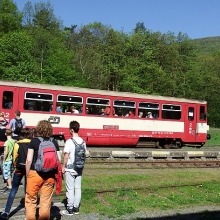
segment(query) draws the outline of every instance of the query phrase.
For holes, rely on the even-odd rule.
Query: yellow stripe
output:
[[[188,151],[188,155],[204,155],[204,152],[202,151]]]
[[[152,151],[152,156],[164,155],[169,156],[170,154],[170,152],[164,151]]]

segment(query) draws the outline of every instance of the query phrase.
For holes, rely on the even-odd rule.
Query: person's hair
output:
[[[16,110],[15,113],[15,115],[20,117],[21,113],[19,110]]]
[[[12,130],[10,129],[6,129],[5,132],[6,137],[7,136],[11,136],[12,134]]]
[[[20,138],[19,136],[20,140],[27,139],[31,139],[33,137],[32,133],[32,129],[28,128],[22,128],[20,132]]]
[[[31,134],[33,138],[34,137],[38,135],[37,134],[36,128],[32,128],[31,130]]]
[[[5,115],[4,112],[0,112],[0,117],[3,117],[4,119]]]
[[[80,126],[80,124],[76,121],[71,121],[69,125],[69,129],[75,131],[73,132],[78,133]]]
[[[76,108],[74,107],[76,106],[71,106],[70,108],[71,110]]]
[[[40,121],[39,121],[36,127],[36,131],[38,136],[45,137],[52,137],[53,133],[53,128],[50,122],[46,120],[42,120]]]

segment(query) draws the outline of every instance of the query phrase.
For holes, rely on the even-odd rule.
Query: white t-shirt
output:
[[[68,153],[69,154],[69,158],[67,162],[67,165],[70,165],[74,163],[75,159],[75,145],[71,138],[67,140],[64,147],[64,153]],[[80,137],[73,137],[75,141],[79,144],[81,144],[83,141],[84,140]],[[71,169],[65,168],[65,172],[66,171],[72,172],[77,174],[77,172],[75,170]],[[86,152],[86,144],[84,141],[84,147]]]
[[[76,108],[74,111],[74,114],[79,114],[79,112]]]

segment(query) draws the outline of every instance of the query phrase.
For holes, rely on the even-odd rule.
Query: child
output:
[[[67,209],[62,211],[62,215],[67,215],[69,216],[75,214],[79,214],[79,209],[81,198],[81,187],[82,175],[85,159],[86,145],[82,138],[80,137],[79,137],[78,133],[80,126],[78,122],[76,121],[71,121],[69,127],[70,133],[72,137],[66,141],[64,149],[64,160],[63,165],[62,172],[65,173],[66,181],[66,187],[67,193],[66,191],[67,201]]]
[[[26,172],[25,171],[25,165],[22,166],[21,165],[19,166],[16,164],[17,160],[16,161],[17,158],[21,158],[24,160],[18,160],[18,161],[23,162],[24,165],[26,161],[26,159],[28,147],[29,144],[33,135],[32,134],[31,129],[27,128],[23,128],[25,129],[21,129],[20,136],[20,140],[15,143],[13,152],[14,156],[13,157],[13,161],[15,166],[15,170],[13,175],[12,188],[9,194],[6,204],[4,212],[0,214],[0,219],[8,219],[9,217],[9,215],[14,199],[19,188],[19,186],[23,177],[25,177]],[[26,184],[24,184],[24,190],[26,194]],[[25,181],[24,181],[25,183],[27,182]]]
[[[6,125],[7,127],[8,122],[5,117],[4,112],[0,112],[0,142],[1,142],[5,142],[7,139],[5,135]],[[4,143],[2,143],[1,147],[3,144]]]
[[[0,190],[1,192],[5,193],[9,193],[11,188],[12,188],[11,177],[12,157],[13,151],[13,149],[15,144],[15,140],[12,139],[12,130],[10,129],[6,129],[5,136],[6,134],[7,139],[4,144],[4,148],[3,165],[3,176],[6,181],[7,185],[8,186],[6,186]]]

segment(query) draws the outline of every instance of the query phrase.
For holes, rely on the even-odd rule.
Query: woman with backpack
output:
[[[57,172],[58,161],[62,160],[61,159],[59,151],[59,147],[56,141],[52,138],[53,132],[53,128],[50,122],[46,120],[42,120],[37,123],[36,129],[36,135],[31,141],[29,145],[28,150],[26,164],[26,174],[27,180],[25,201],[26,215],[26,220],[36,219],[36,210],[37,204],[38,192],[40,192],[40,197],[39,220],[43,220],[50,219],[50,211],[52,199],[55,183],[55,176]]]
[[[68,139],[65,144],[64,151],[64,160],[63,165],[62,172],[65,173],[66,189],[67,205],[67,209],[62,211],[61,214],[63,215],[67,215],[69,216],[75,214],[79,214],[79,209],[81,198],[81,187],[82,175],[85,161],[86,157],[86,145],[84,141],[78,134],[80,126],[78,122],[76,121],[71,121],[69,125],[70,135],[71,133],[72,138]]]

